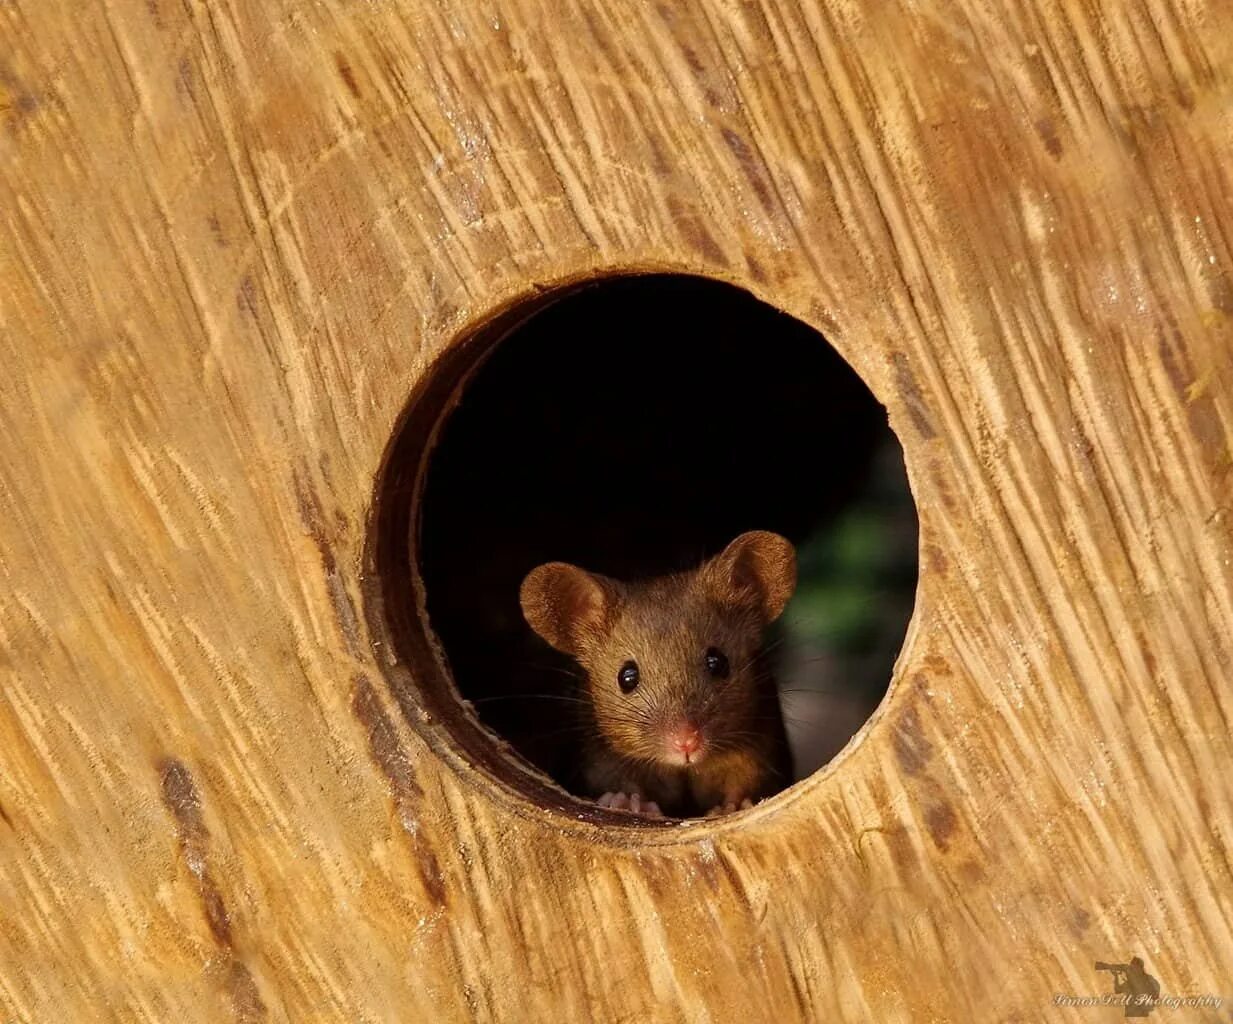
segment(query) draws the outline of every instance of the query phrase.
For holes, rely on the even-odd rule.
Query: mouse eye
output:
[[[705,661],[707,670],[712,677],[718,679],[723,679],[728,677],[730,673],[730,664],[724,653],[716,648],[712,647],[706,650]]]
[[[620,687],[623,692],[628,693],[635,689],[639,682],[639,670],[635,661],[629,660],[624,663],[618,674],[618,682]]]

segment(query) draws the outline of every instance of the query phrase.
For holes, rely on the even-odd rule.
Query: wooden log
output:
[[[1166,993],[1233,995],[1231,720],[1233,716],[1233,7],[1225,0],[874,3],[870,0],[644,3],[305,0],[46,3],[0,3],[0,672],[0,1021],[761,1021],[1091,1020],[1099,1011],[1053,1007],[1054,994],[1109,991],[1093,962],[1141,956]],[[371,553],[388,447],[433,366],[485,323],[558,284],[616,270],[695,273],[733,282],[824,332],[882,400],[902,441],[922,524],[919,604],[886,703],[841,760],[746,815],[670,830],[611,827],[488,766],[423,699],[416,667],[394,657]]]

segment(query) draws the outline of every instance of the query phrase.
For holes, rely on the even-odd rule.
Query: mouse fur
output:
[[[738,806],[776,792],[790,781],[790,760],[777,690],[763,658],[764,631],[782,612],[796,585],[796,558],[792,543],[775,533],[754,531],[739,535],[724,550],[693,571],[627,583],[559,561],[532,569],[521,585],[520,601],[526,622],[550,645],[574,658],[583,672],[589,713],[579,772],[588,794],[635,797],[634,808],[649,802],[658,810],[678,817]]]

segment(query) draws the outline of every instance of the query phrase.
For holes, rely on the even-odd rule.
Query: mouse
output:
[[[524,576],[519,593],[521,609],[530,628],[549,645],[574,659],[581,672],[585,723],[577,756],[581,787],[602,806],[650,817],[691,817],[745,809],[791,782],[791,761],[777,689],[764,654],[764,633],[783,611],[796,586],[796,553],[788,539],[767,530],[741,533],[720,552],[693,570],[636,581],[622,581],[563,562],[541,564]]]

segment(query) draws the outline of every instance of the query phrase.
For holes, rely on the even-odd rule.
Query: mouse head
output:
[[[760,722],[762,685],[755,664],[765,628],[780,615],[796,584],[795,550],[787,540],[773,533],[757,531],[740,535],[719,554],[694,571],[640,583],[624,583],[560,562],[538,566],[523,581],[520,596],[524,616],[533,629],[554,648],[573,656],[585,671],[597,725],[611,748],[624,756],[662,765],[689,766],[727,751],[743,749],[770,724]]]

